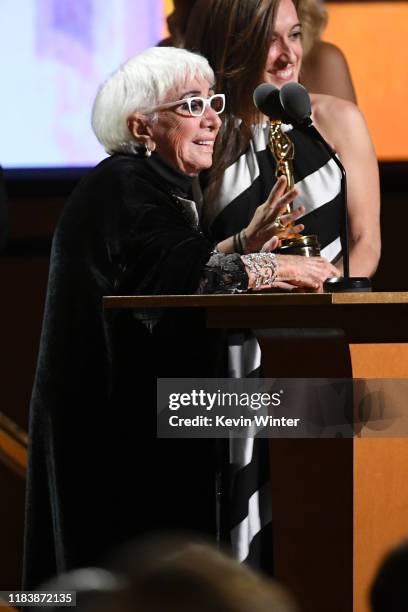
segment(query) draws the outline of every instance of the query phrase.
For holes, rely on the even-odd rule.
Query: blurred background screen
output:
[[[2,82],[2,111],[0,115],[0,162],[6,169],[27,168],[63,168],[92,166],[105,156],[90,127],[90,111],[98,86],[121,63],[142,50],[155,44],[166,35],[165,17],[172,9],[172,0],[11,0],[0,0],[0,49]],[[408,89],[408,2],[340,2],[326,2],[329,14],[329,24],[322,38],[338,45],[347,57],[356,89],[359,105],[365,114],[372,134],[379,159],[391,161],[408,160],[408,126],[404,116]]]
[[[164,22],[164,4],[162,0],[0,0],[0,48],[2,84],[2,111],[0,115],[0,164],[6,168],[43,168],[92,166],[106,155],[94,136],[90,126],[91,107],[98,87],[105,78],[123,62],[140,51],[156,44],[163,34]]]

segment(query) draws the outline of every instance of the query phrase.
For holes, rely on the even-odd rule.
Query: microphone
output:
[[[343,261],[344,277],[335,277],[327,279],[324,284],[325,290],[333,292],[344,292],[371,291],[371,283],[369,279],[365,277],[350,277],[349,268],[348,212],[347,205],[347,181],[346,172],[335,152],[323,137],[313,124],[311,117],[311,104],[309,95],[306,89],[298,83],[291,82],[284,85],[281,89],[279,95],[279,100],[282,106],[284,113],[288,115],[292,124],[308,133],[315,139],[319,141],[339,168],[341,173],[341,188],[343,216],[343,225],[341,238],[343,253]]]
[[[267,83],[262,83],[255,88],[253,95],[253,100],[255,105],[259,111],[273,120],[279,120],[286,123],[291,121],[290,117],[285,111],[281,103],[279,90],[275,85]]]
[[[311,115],[312,110],[310,98],[308,92],[303,86],[296,82],[291,82],[284,85],[280,91],[279,97],[282,107],[287,113],[293,122],[298,126],[308,126],[312,124]]]

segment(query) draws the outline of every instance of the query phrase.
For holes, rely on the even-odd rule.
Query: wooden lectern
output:
[[[408,438],[357,438],[351,439],[292,439],[271,441],[272,497],[275,565],[277,578],[287,585],[297,597],[304,612],[368,612],[367,592],[383,554],[408,535]],[[354,378],[408,378],[408,293],[293,294],[260,294],[183,296],[128,296],[104,298],[104,308],[173,308],[194,307],[206,309],[207,326],[227,328],[267,328],[343,329],[350,346]],[[289,365],[280,365],[279,372],[271,370],[271,376],[296,377]],[[313,376],[328,376],[317,369]]]

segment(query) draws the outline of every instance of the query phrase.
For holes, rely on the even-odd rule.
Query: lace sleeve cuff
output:
[[[259,289],[261,287],[273,287],[278,275],[278,259],[275,253],[254,253],[242,256],[242,260],[246,267],[255,277],[255,289]]]
[[[211,255],[204,268],[197,293],[201,294],[230,292],[236,289],[245,291],[248,287],[248,277],[240,255],[235,253],[231,254],[220,253],[215,250]]]

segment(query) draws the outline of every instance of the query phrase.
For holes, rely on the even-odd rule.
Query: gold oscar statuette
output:
[[[269,147],[276,161],[275,177],[285,176],[287,181],[286,193],[294,187],[293,161],[295,152],[294,144],[291,140],[282,130],[282,122],[279,120],[272,120],[270,125],[269,138]],[[286,238],[281,239],[281,247],[276,251],[281,253],[308,256],[316,256],[320,254],[320,245],[316,235],[309,235],[303,236],[299,234],[290,234],[290,228],[292,224],[288,226],[289,232]],[[292,211],[291,205],[287,205],[287,214]]]

